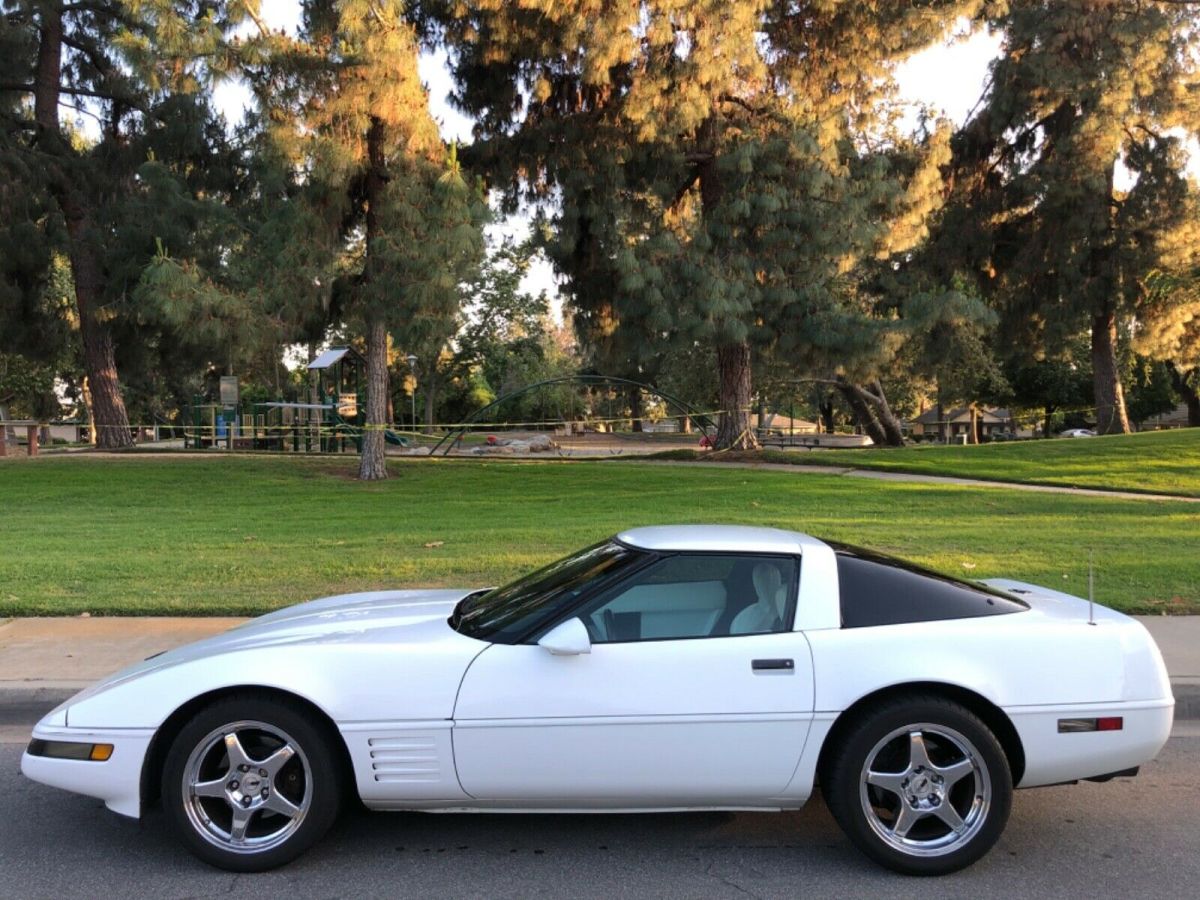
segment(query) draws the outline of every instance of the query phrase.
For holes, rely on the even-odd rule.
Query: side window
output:
[[[977,583],[966,582],[879,554],[842,545],[836,545],[842,626],[850,628],[989,616],[1023,611],[1028,607],[1014,598]]]
[[[581,614],[594,643],[628,642],[728,636],[788,631],[793,618],[797,567],[796,558],[713,554],[680,555],[668,556],[602,595]]]

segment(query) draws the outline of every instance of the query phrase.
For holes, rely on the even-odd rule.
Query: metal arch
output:
[[[533,383],[506,394],[467,416],[460,425],[446,434],[430,451],[431,456],[435,455],[444,443],[449,443],[442,455],[447,456],[464,436],[468,426],[481,420],[487,412],[513,399],[536,389],[555,385],[572,383],[583,384],[613,384],[638,388],[662,399],[680,409],[704,431],[717,431],[717,425],[705,414],[696,412],[691,405],[677,398],[647,384],[620,377],[600,375],[573,375],[554,378]]]

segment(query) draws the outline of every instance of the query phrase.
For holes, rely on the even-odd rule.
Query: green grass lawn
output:
[[[1200,497],[1200,429],[1178,429],[1121,436],[1025,441],[967,446],[918,445],[899,449],[832,450],[815,452],[767,450],[762,461],[817,465],[832,465],[996,480]]]
[[[333,458],[160,456],[146,454],[111,460],[84,455],[0,461],[0,614],[252,614],[321,595],[370,588],[493,584],[625,527],[655,523],[711,521],[785,526],[900,554],[948,572],[978,577],[1009,576],[1085,593],[1088,550],[1095,550],[1098,600],[1126,610],[1200,612],[1200,504],[1064,496],[985,488],[877,482],[814,474],[612,462],[395,461],[387,482],[366,484],[353,480],[354,460]]]

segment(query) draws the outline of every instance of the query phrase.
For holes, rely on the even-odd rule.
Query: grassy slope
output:
[[[832,450],[809,453],[801,451],[767,451],[768,461],[821,465],[837,465],[985,479],[1130,491],[1200,496],[1200,429],[1179,429],[1122,436],[988,444],[977,446],[945,446],[923,445],[891,450]]]
[[[765,524],[796,528],[897,553],[952,573],[1019,578],[1084,592],[1087,550],[1096,550],[1098,600],[1129,610],[1200,611],[1200,505],[1033,494],[1000,489],[871,482],[832,476],[708,468],[644,466],[617,462],[521,463],[408,461],[393,465],[394,479],[367,485],[352,480],[352,461],[260,457],[158,458],[134,457],[116,460],[77,457],[0,463],[0,614],[205,614],[258,612],[323,594],[380,587],[493,584],[593,540],[637,524],[709,521]]]

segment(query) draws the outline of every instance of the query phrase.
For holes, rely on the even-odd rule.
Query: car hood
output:
[[[332,596],[292,606],[255,618],[222,633],[154,655],[101,680],[63,704],[64,708],[121,683],[170,667],[234,652],[278,646],[325,643],[365,643],[379,641],[417,645],[440,640],[450,631],[446,622],[457,602],[474,589],[454,589],[381,591]]]

